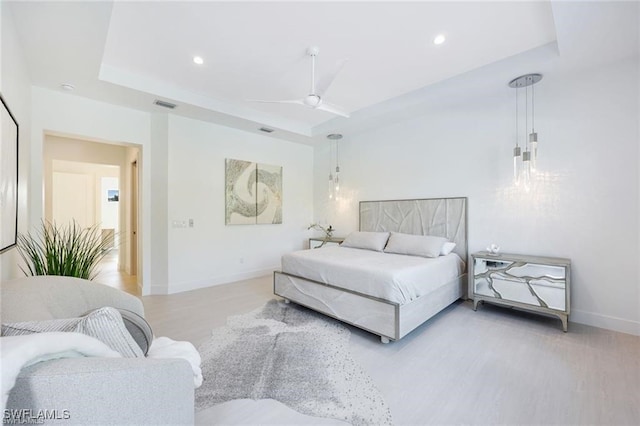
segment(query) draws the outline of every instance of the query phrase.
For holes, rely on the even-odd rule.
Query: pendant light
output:
[[[531,170],[534,174],[537,169],[537,161],[538,139],[537,132],[535,132],[535,98],[534,83],[531,84],[532,102],[532,112],[531,116],[532,120],[532,129],[529,135],[529,143],[531,154]]]
[[[343,138],[343,135],[338,133],[328,134],[327,137],[328,139],[333,142],[333,146],[335,150],[335,159],[336,163],[335,170],[335,174],[332,174],[332,169],[330,168],[329,178],[330,182],[330,199],[334,198],[337,199],[339,195],[340,187],[340,177],[339,154],[339,148],[338,141]]]
[[[518,143],[519,134],[518,123],[518,90],[516,90],[516,129],[515,146],[513,152],[513,164],[514,182],[516,186],[520,185],[521,172],[522,166],[522,160],[521,149]]]
[[[534,95],[533,86],[542,79],[542,74],[526,74],[509,81],[509,87],[516,89],[516,145],[513,152],[514,182],[518,187],[522,183],[526,191],[530,190],[533,175],[537,169],[538,139],[534,126],[535,120]],[[521,88],[525,88],[524,135],[524,139],[523,143],[524,151],[522,151],[517,140],[520,136],[519,125],[520,118],[518,93]],[[529,86],[531,86],[531,116],[529,113]],[[529,117],[531,117],[531,132],[528,131]]]

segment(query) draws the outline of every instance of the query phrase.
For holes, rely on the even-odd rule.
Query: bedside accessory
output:
[[[570,259],[510,254],[496,254],[484,251],[472,254],[473,275],[470,275],[470,286],[469,293],[474,302],[474,311],[480,302],[489,302],[495,304],[513,307],[534,312],[544,313],[556,316],[562,321],[563,331],[567,332],[567,323],[570,310],[570,267],[571,263]]]
[[[334,228],[332,228],[332,225],[324,226],[319,223],[311,223],[307,229],[307,230],[311,230],[311,229],[320,231],[324,232],[326,240],[327,239],[331,239],[334,231]]]
[[[320,238],[309,238],[309,249],[313,249],[331,246],[337,246],[341,245],[344,240],[344,237],[338,237],[324,238],[318,237]]]
[[[500,251],[500,246],[494,243],[491,243],[486,249],[486,251],[493,255],[498,255]]]

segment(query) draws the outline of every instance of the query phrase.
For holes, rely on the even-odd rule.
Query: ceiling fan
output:
[[[306,53],[310,56],[312,61],[311,76],[311,88],[309,94],[302,98],[290,100],[250,100],[251,102],[272,103],[285,103],[302,105],[311,108],[325,111],[348,118],[349,114],[342,108],[336,105],[324,101],[323,95],[333,82],[335,78],[345,64],[347,59],[340,61],[333,73],[327,76],[316,85],[315,76],[315,61],[319,51],[319,47],[313,46],[307,49]]]

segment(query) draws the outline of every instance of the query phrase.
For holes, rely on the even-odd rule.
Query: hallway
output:
[[[94,281],[100,283],[116,288],[136,296],[141,297],[141,290],[137,284],[137,276],[128,274],[118,269],[118,264],[119,250],[115,249],[110,251],[100,263],[98,267],[98,273]]]

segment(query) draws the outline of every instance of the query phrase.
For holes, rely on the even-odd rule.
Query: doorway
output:
[[[138,266],[138,176],[139,178],[137,160],[131,163],[131,188],[130,211],[130,222],[131,226],[130,235],[130,275],[137,275]]]
[[[97,226],[102,238],[112,242],[112,247],[98,266],[99,272],[94,281],[114,287],[135,295],[140,296],[142,291],[140,278],[137,273],[139,269],[140,249],[137,239],[138,231],[138,197],[139,189],[138,168],[139,148],[122,146],[50,135],[46,135],[43,149],[44,161],[45,219],[60,225],[65,225],[75,221],[83,228]]]

